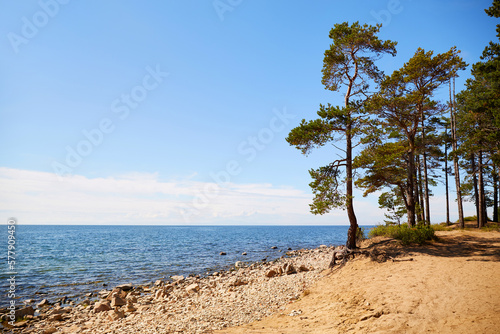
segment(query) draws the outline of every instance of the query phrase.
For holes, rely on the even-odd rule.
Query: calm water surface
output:
[[[84,226],[50,226],[16,225],[16,296],[20,301],[31,298],[38,300],[45,298],[53,301],[62,296],[75,297],[87,292],[102,290],[104,283],[109,288],[122,283],[144,284],[173,275],[203,274],[231,266],[237,261],[258,261],[265,258],[272,260],[281,257],[287,249],[314,248],[322,244],[331,245],[345,244],[348,226]],[[9,269],[7,265],[7,226],[0,226],[1,245],[0,262],[3,267],[0,276],[0,306],[6,306],[8,302],[8,289]],[[226,252],[228,256],[219,256],[220,251]],[[278,246],[277,250],[272,250],[271,246]],[[241,252],[247,252],[248,256],[243,256]]]

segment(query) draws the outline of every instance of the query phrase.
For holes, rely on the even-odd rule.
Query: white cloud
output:
[[[276,187],[270,184],[227,184],[220,186],[214,183],[207,183],[195,181],[191,178],[169,181],[159,181],[159,174],[148,174],[134,173],[115,177],[99,178],[89,178],[78,175],[64,177],[62,181],[56,175],[51,173],[4,168],[0,168],[0,180],[2,187],[0,198],[0,209],[7,217],[14,216],[22,223],[37,224],[223,224],[241,221],[248,223],[259,224],[259,218],[267,217],[263,223],[300,223],[302,218],[311,218],[308,209],[310,195],[290,187]],[[182,208],[197,211],[187,219],[181,214]]]
[[[229,183],[221,185],[211,183],[195,181],[194,176],[162,182],[158,174],[132,173],[108,178],[88,178],[80,175],[68,176],[61,181],[57,175],[52,173],[5,168],[0,168],[0,183],[2,187],[0,194],[0,210],[5,216],[5,223],[8,217],[16,217],[20,223],[33,224],[275,224],[348,225],[347,213],[342,210],[336,210],[324,216],[314,216],[309,211],[312,194],[290,187],[278,187],[268,183],[256,184],[241,184]],[[356,191],[354,205],[359,225],[369,225],[382,222],[384,211],[378,208],[376,196],[363,197]],[[434,223],[445,221],[444,202],[444,195],[431,198],[431,214]],[[452,221],[455,218],[455,203],[450,201]],[[464,206],[467,212],[473,206],[469,203]]]

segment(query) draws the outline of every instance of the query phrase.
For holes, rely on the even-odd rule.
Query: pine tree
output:
[[[475,200],[477,209],[478,227],[482,227],[487,221],[486,209],[487,205],[485,185],[485,175],[489,175],[486,168],[490,167],[498,171],[500,166],[500,55],[500,44],[496,42],[490,42],[483,52],[480,62],[473,65],[471,72],[472,78],[467,80],[466,89],[458,94],[457,99],[459,103],[458,114],[458,125],[462,143],[460,149],[461,153],[465,156],[473,157],[470,164],[474,164],[473,169],[474,177],[477,177],[477,193]],[[490,8],[484,10],[488,15],[494,17],[500,17],[500,1],[495,0]],[[497,36],[500,40],[500,25],[497,25]]]
[[[365,195],[381,188],[393,185],[398,187],[406,205],[409,226],[415,226],[415,216],[417,212],[418,193],[422,194],[418,189],[417,169],[419,160],[418,155],[423,155],[424,189],[427,200],[422,202],[427,213],[424,218],[430,219],[429,196],[428,184],[430,183],[427,165],[427,156],[430,152],[429,140],[432,127],[430,121],[434,115],[441,113],[443,108],[436,102],[429,99],[436,89],[465,66],[456,49],[452,48],[449,52],[433,56],[433,51],[427,52],[419,48],[414,56],[401,69],[394,72],[391,76],[385,77],[381,84],[380,92],[372,97],[366,105],[367,111],[373,116],[369,132],[377,134],[365,139],[368,144],[356,161],[356,167],[365,168],[365,176],[357,181],[357,185],[366,189]],[[424,133],[427,128],[428,137],[419,135]]]
[[[314,148],[342,139],[345,143],[344,156],[328,165],[317,169],[310,170],[310,174],[313,180],[310,185],[315,196],[311,205],[311,212],[315,214],[324,214],[335,208],[346,208],[350,224],[346,246],[350,249],[356,248],[356,234],[358,230],[358,226],[353,203],[353,152],[354,140],[359,132],[362,110],[362,100],[368,92],[369,84],[380,79],[381,74],[374,62],[382,55],[387,53],[394,56],[396,43],[391,41],[382,41],[376,36],[382,26],[360,25],[358,21],[350,25],[346,22],[340,24],[335,24],[329,35],[333,42],[324,54],[322,82],[326,89],[337,92],[344,88],[344,106],[321,105],[318,114],[320,118],[312,121],[302,120],[301,124],[290,132],[286,140],[306,155]],[[343,191],[342,183],[345,183],[345,192]],[[346,177],[341,177],[344,170]]]

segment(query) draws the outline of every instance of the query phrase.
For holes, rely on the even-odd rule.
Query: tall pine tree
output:
[[[306,155],[314,148],[324,146],[325,144],[341,140],[345,142],[344,156],[323,167],[310,170],[310,174],[313,180],[310,185],[315,196],[310,211],[315,214],[324,214],[335,208],[342,208],[347,210],[350,226],[346,246],[349,250],[356,248],[356,237],[358,226],[353,203],[353,149],[355,138],[359,132],[362,109],[362,101],[368,93],[369,83],[381,79],[381,73],[374,62],[382,55],[387,53],[394,56],[396,43],[391,41],[382,41],[377,36],[381,26],[360,25],[358,21],[352,24],[346,22],[339,24],[335,24],[329,35],[333,42],[324,54],[322,82],[325,88],[334,92],[344,91],[344,106],[321,105],[318,114],[319,118],[311,121],[302,120],[301,124],[290,132],[286,140]]]

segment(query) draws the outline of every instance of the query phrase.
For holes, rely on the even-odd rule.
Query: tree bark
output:
[[[408,159],[409,162],[407,174],[407,179],[408,177],[407,183],[408,185],[406,202],[408,221],[408,226],[413,228],[416,224],[415,219],[415,201],[414,192],[415,184],[414,180],[415,172],[415,165],[414,148],[411,146]]]
[[[450,215],[449,196],[449,192],[448,171],[448,126],[446,126],[445,141],[445,157],[444,161],[445,165],[445,178],[446,198],[446,226],[450,225]]]
[[[425,138],[425,129],[424,114],[421,106],[421,116],[422,134],[421,136],[423,148],[423,166],[424,182],[423,184],[425,200],[425,212],[424,223],[430,226],[430,215],[429,196],[428,175],[427,158]]]
[[[455,93],[455,77],[453,77],[453,101],[451,98],[451,79],[450,82],[450,107],[451,121],[452,143],[452,148],[454,153],[453,157],[454,165],[455,182],[457,194],[457,199],[459,220],[459,228],[464,229],[464,220],[463,211],[462,196],[460,186],[460,177],[458,159],[456,154],[457,150],[456,122],[454,110],[455,100],[454,91]]]
[[[498,223],[499,222],[498,218],[498,205],[499,207],[498,198],[499,197],[498,190],[499,179],[496,170],[496,165],[495,167],[494,165],[492,174],[493,178],[493,200],[494,204],[493,213],[493,221]]]
[[[346,246],[349,249],[353,249],[357,248],[356,241],[356,236],[358,229],[357,219],[354,211],[353,204],[353,182],[352,159],[352,122],[349,118],[346,134],[346,174],[347,182],[346,186],[347,204],[347,211],[350,224]]]
[[[487,222],[487,215],[485,198],[483,173],[482,150],[480,150],[478,154],[478,174],[479,204],[479,208],[480,216],[478,216],[478,227],[481,228],[485,226]]]
[[[348,112],[348,117],[346,129],[346,189],[347,201],[346,206],[350,225],[347,238],[346,247],[349,249],[353,249],[357,248],[356,241],[356,237],[358,229],[357,219],[354,211],[353,202],[353,181],[352,158],[352,128],[353,122],[351,116],[351,109]],[[345,108],[349,109],[349,101],[353,85],[358,74],[358,65],[354,58],[352,51],[351,56],[353,59],[355,66],[355,72],[349,83],[345,98]]]
[[[418,177],[417,186],[419,189],[419,211],[420,217],[419,222],[425,223],[426,219],[425,214],[425,208],[424,195],[422,175],[422,164],[419,156],[417,154],[418,168]]]
[[[478,189],[477,170],[475,160],[476,159],[474,154],[472,152],[470,160],[471,164],[471,172],[473,179],[474,199],[476,211],[476,216],[477,226],[478,228],[480,223],[479,223],[481,219],[480,204],[479,193]]]

